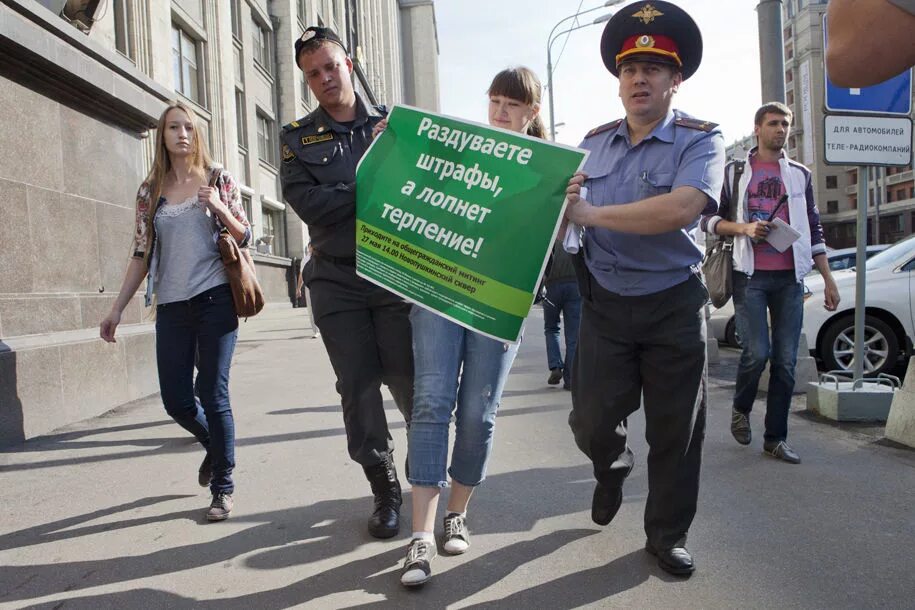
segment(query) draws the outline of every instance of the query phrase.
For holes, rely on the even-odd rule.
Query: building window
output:
[[[133,31],[130,24],[132,23],[131,7],[131,3],[124,0],[114,0],[112,5],[115,24],[115,44],[116,48],[119,52],[133,61],[135,58]]]
[[[198,53],[200,45],[183,30],[173,23],[172,31],[173,82],[175,90],[195,102],[204,105],[202,90],[198,68]]]
[[[279,256],[286,256],[285,231],[284,225],[285,215],[285,211],[275,210],[266,206],[262,206],[263,230],[263,237],[266,242],[270,244],[270,253]]]
[[[794,102],[794,96],[793,91],[788,91],[786,94],[786,101],[787,105],[792,106],[793,106]]]
[[[837,176],[833,175],[826,175],[826,189],[833,189],[837,188]]]
[[[273,120],[258,111],[257,119],[258,155],[259,159],[273,166],[276,166],[277,148],[275,129]]]
[[[245,148],[248,146],[246,125],[245,98],[243,90],[235,89],[235,100],[236,122],[238,145]]]
[[[271,44],[270,31],[256,20],[252,22],[252,52],[255,62],[259,65],[269,74],[273,73],[272,67]]]
[[[909,192],[909,197],[911,198],[915,198],[915,187],[910,187]]]
[[[834,214],[838,212],[838,200],[828,200],[827,203],[827,213]]]
[[[892,191],[887,191],[887,203],[890,203],[894,201],[894,197],[895,193]]]
[[[793,45],[789,44],[785,46],[785,60],[789,60],[793,58]]]
[[[856,185],[857,183],[857,170],[853,170],[848,173],[849,179],[849,185]]]
[[[254,224],[252,213],[252,198],[248,195],[242,193],[241,199],[246,218],[248,219],[250,225],[253,226]]]
[[[242,38],[242,33],[241,10],[239,4],[240,0],[229,0],[230,7],[232,31],[234,37],[240,41]]]
[[[788,145],[789,149],[795,149],[796,147],[796,140],[795,136],[791,135],[790,137],[789,135]]]
[[[297,0],[297,16],[300,23],[304,25],[308,23],[307,12],[307,4],[305,0]]]

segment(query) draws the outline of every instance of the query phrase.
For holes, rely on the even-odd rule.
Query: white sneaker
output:
[[[443,547],[446,552],[453,555],[464,553],[469,547],[469,532],[466,525],[466,521],[465,517],[457,514],[450,514],[444,518],[444,543]]]
[[[411,587],[422,585],[431,578],[431,561],[437,554],[436,543],[433,541],[416,538],[411,541],[401,574],[401,582],[404,586]]]

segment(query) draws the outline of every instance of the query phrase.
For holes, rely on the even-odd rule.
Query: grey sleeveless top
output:
[[[195,196],[183,202],[171,204],[161,203],[156,212],[155,227],[157,238],[158,262],[155,283],[158,305],[187,300],[204,291],[229,281],[215,243],[218,232],[215,216]]]

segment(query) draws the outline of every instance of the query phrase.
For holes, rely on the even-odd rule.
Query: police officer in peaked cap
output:
[[[622,502],[624,481],[636,463],[627,441],[627,418],[644,403],[646,427],[649,492],[645,509],[646,550],[656,556],[661,569],[685,577],[694,571],[694,561],[685,546],[687,533],[696,511],[707,398],[706,343],[704,308],[708,295],[699,272],[702,251],[689,235],[703,214],[716,210],[722,185],[725,156],[723,138],[715,124],[694,118],[671,107],[680,85],[694,74],[701,63],[702,39],[698,26],[686,12],[669,2],[655,0],[637,2],[619,9],[605,27],[600,48],[605,67],[619,80],[619,94],[626,112],[625,117],[590,130],[580,146],[591,151],[583,172],[569,181],[567,219],[584,228],[583,247],[575,259],[583,302],[579,344],[573,368],[571,427],[578,447],[592,460],[597,483],[592,497],[592,519],[603,526],[611,522]]]
[[[314,317],[334,369],[341,398],[349,455],[363,467],[375,498],[374,510],[368,524],[370,534],[381,539],[398,534],[401,491],[392,455],[394,449],[383,404],[380,384],[385,383],[408,424],[413,400],[413,363],[410,318],[411,305],[397,296],[357,276],[355,267],[356,165],[369,146],[373,127],[387,115],[385,107],[369,105],[354,89],[352,79],[353,65],[341,40],[331,29],[309,26],[295,45],[295,59],[319,105],[312,113],[283,127],[281,179],[284,198],[307,225],[314,253],[303,271],[303,281],[310,291]]]

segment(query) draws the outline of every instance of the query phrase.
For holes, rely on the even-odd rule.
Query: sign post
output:
[[[868,88],[844,88],[834,85],[824,69],[825,85],[824,150],[826,164],[857,165],[857,235],[855,317],[854,378],[857,382],[864,375],[864,341],[867,220],[867,192],[868,168],[872,166],[909,166],[912,162],[912,81],[912,70],[910,69],[890,79]],[[828,41],[825,14],[823,18],[824,54]]]

